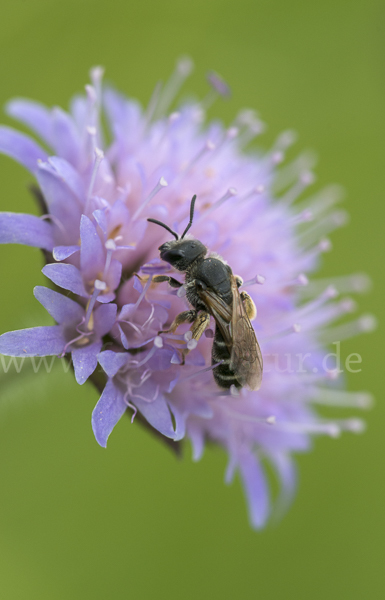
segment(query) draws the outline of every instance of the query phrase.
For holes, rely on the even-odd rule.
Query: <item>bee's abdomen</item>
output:
[[[230,368],[230,355],[228,349],[221,333],[218,327],[216,327],[212,350],[212,365],[221,362],[221,364],[214,368],[213,371],[214,379],[218,386],[224,389],[229,389],[233,385],[240,389],[241,385],[235,376],[234,372]]]

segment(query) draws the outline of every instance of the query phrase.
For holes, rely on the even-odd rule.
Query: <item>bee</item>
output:
[[[169,329],[159,333],[174,332],[183,323],[191,323],[192,338],[198,341],[210,323],[210,316],[214,318],[216,324],[212,350],[213,375],[218,386],[223,389],[246,387],[251,390],[257,390],[261,386],[263,366],[262,355],[250,320],[256,317],[256,308],[254,302],[246,292],[238,292],[243,282],[241,278],[234,275],[230,267],[217,255],[206,257],[208,250],[200,240],[185,237],[193,222],[196,194],[190,203],[190,220],[181,237],[164,223],[155,219],[146,219],[151,223],[157,224],[171,233],[176,238],[159,246],[160,258],[179,271],[185,273],[185,280],[184,284],[169,276],[159,275],[152,279],[156,283],[167,281],[174,289],[184,286],[187,299],[192,308],[177,315]]]

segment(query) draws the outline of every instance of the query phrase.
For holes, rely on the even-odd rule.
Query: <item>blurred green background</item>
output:
[[[345,343],[343,352],[360,352],[363,358],[362,373],[350,376],[349,389],[373,391],[378,403],[367,415],[368,431],[363,435],[344,434],[339,440],[318,439],[312,453],[298,457],[300,484],[295,502],[282,521],[256,533],[249,528],[240,481],[227,489],[222,481],[226,458],[219,450],[209,449],[200,463],[192,464],[188,446],[181,462],[139,427],[123,419],[110,439],[107,451],[98,447],[91,432],[90,415],[98,396],[91,386],[80,387],[58,367],[52,374],[2,381],[0,393],[0,597],[6,599],[168,598],[321,599],[385,598],[384,565],[385,526],[383,355],[380,330]],[[318,3],[301,0],[199,0],[183,1],[78,0],[0,0],[0,105],[13,96],[26,96],[66,107],[71,95],[84,87],[91,65],[104,64],[107,77],[127,93],[146,103],[156,82],[169,76],[177,57],[185,52],[194,58],[197,67],[186,88],[201,95],[206,92],[205,74],[208,69],[218,70],[233,88],[232,100],[215,105],[215,113],[229,123],[236,111],[244,106],[256,108],[268,125],[266,145],[284,128],[295,128],[300,136],[296,149],[312,148],[320,155],[316,187],[335,181],[346,187],[351,223],[333,236],[334,251],[325,256],[322,276],[366,270],[374,280],[374,292],[359,299],[361,312],[383,313],[384,214],[385,3],[372,0],[324,0]],[[44,283],[38,249],[1,246],[0,251],[1,295],[0,332],[50,322],[32,295],[33,285]],[[0,156],[1,210],[30,211],[33,205],[25,186],[32,180],[28,173],[8,159]]]

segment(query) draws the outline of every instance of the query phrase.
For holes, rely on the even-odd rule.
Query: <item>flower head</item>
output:
[[[127,410],[173,441],[190,438],[195,461],[201,457],[207,439],[225,448],[230,458],[225,479],[230,482],[236,470],[240,471],[248,502],[252,525],[262,527],[270,512],[269,492],[261,461],[267,460],[273,465],[281,482],[283,499],[291,498],[295,485],[293,452],[308,450],[314,434],[338,435],[341,430],[360,430],[361,422],[354,419],[328,421],[317,415],[316,403],[360,406],[363,397],[345,392],[341,386],[338,367],[325,360],[326,345],[374,326],[368,316],[333,328],[333,323],[355,307],[349,298],[338,299],[338,292],[355,291],[359,277],[340,278],[334,287],[311,279],[322,253],[331,247],[326,235],[345,221],[345,213],[333,208],[339,197],[332,188],[302,201],[302,191],[313,182],[310,159],[303,155],[289,164],[284,164],[285,149],[295,140],[292,132],[283,133],[268,152],[246,150],[247,145],[263,131],[263,125],[254,111],[242,111],[227,129],[219,121],[205,123],[205,108],[217,95],[228,96],[228,86],[213,72],[208,78],[212,88],[206,101],[181,103],[177,111],[169,113],[169,106],[192,65],[184,58],[163,91],[157,88],[147,109],[102,84],[102,69],[94,68],[84,96],[75,97],[69,114],[57,108],[51,110],[35,102],[16,98],[7,105],[8,114],[25,124],[42,140],[48,151],[27,136],[8,127],[0,127],[0,150],[25,166],[37,180],[43,213],[42,217],[16,213],[0,213],[0,243],[21,243],[43,249],[48,260],[42,271],[56,288],[35,287],[35,296],[55,320],[56,325],[4,333],[0,338],[0,352],[13,356],[71,355],[76,378],[80,384],[93,377],[98,362],[105,373],[104,388],[91,418],[96,440],[104,447],[113,428]],[[196,194],[194,221],[188,235],[208,247],[208,256],[225,261],[258,308],[253,325],[264,359],[263,383],[256,392],[241,386],[218,387],[214,377],[211,356],[216,323],[212,313],[203,335],[193,335],[190,321],[168,331],[179,313],[193,309],[183,273],[161,259],[157,248],[185,231],[190,218],[190,199]],[[101,125],[102,110],[107,118],[108,132]],[[166,229],[148,222],[149,218],[167,225]]]

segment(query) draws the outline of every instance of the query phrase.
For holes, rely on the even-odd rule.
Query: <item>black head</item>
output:
[[[159,247],[160,255],[161,259],[167,262],[180,271],[186,271],[189,265],[197,259],[205,256],[207,249],[200,241],[192,239],[183,239],[192,225],[194,213],[194,208],[196,199],[196,195],[194,195],[191,201],[190,210],[190,220],[180,239],[178,234],[172,230],[165,224],[157,220],[149,218],[148,221],[159,225],[167,230],[175,237],[175,241],[166,242]]]

